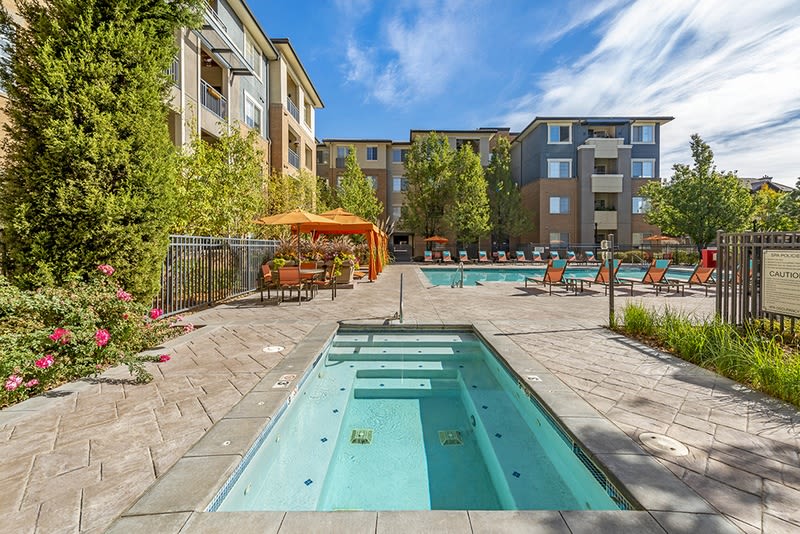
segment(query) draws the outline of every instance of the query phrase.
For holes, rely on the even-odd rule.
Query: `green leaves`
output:
[[[345,210],[372,222],[376,222],[379,216],[383,211],[383,205],[378,199],[374,191],[372,183],[368,180],[359,166],[354,148],[351,146],[345,161],[345,170],[341,177],[341,181],[336,192],[336,197],[341,207]]]
[[[490,224],[496,241],[501,242],[512,236],[519,236],[533,229],[530,214],[523,206],[520,192],[512,178],[511,171],[510,143],[506,137],[499,137],[495,147],[492,151],[492,159],[486,171],[487,190],[490,207]]]

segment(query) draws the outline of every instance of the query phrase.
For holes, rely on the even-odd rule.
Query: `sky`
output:
[[[410,129],[473,129],[481,127],[508,127],[518,132],[538,116],[672,116],[676,119],[661,128],[661,178],[671,177],[673,163],[691,163],[690,136],[696,132],[713,148],[717,169],[748,177],[772,176],[776,181],[793,187],[800,176],[800,0],[569,0],[557,1],[505,0],[251,0],[247,1],[269,37],[289,37],[326,107],[316,113],[316,138],[336,138],[408,140]]]

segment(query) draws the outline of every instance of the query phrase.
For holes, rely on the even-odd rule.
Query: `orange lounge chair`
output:
[[[577,257],[574,251],[567,251],[567,262],[570,263],[576,262],[577,258]]]
[[[598,261],[593,251],[586,251],[585,254],[585,258],[586,262],[596,263]]]
[[[465,250],[460,250],[459,253],[459,261],[465,263],[471,263],[472,261],[468,256],[467,251]]]
[[[682,286],[676,282],[671,282],[665,277],[671,260],[660,259],[653,262],[649,265],[647,270],[641,277],[627,276],[621,276],[617,278],[620,283],[625,285],[630,284],[631,288],[631,294],[633,294],[633,285],[636,283],[650,285],[656,289],[657,295],[662,287],[668,291],[670,286],[674,286],[678,290],[682,290]]]
[[[427,250],[425,251],[424,252],[424,262],[433,262],[433,258],[432,251]]]
[[[561,260],[559,259],[549,262],[542,276],[535,276],[525,277],[525,287],[527,288],[529,281],[535,283],[541,283],[544,285],[549,285],[549,294],[552,294],[552,289],[553,285],[565,285],[564,279],[564,275],[566,268],[567,260]]]
[[[551,251],[550,256],[551,256],[551,260],[556,260],[560,259],[559,253],[556,251]]]
[[[507,262],[508,260],[507,256],[505,251],[500,250],[496,253],[498,254],[497,261],[500,262]]]
[[[686,281],[675,279],[669,279],[671,283],[680,284],[687,284],[691,289],[693,284],[702,286],[705,290],[705,295],[708,296],[708,287],[716,287],[716,282],[714,278],[715,267],[703,267],[697,263],[687,282]]]
[[[524,251],[520,250],[516,250],[516,261],[519,263],[526,263],[529,261],[526,257]]]
[[[484,262],[489,262],[489,260],[486,251],[481,250],[480,252],[479,250],[479,256],[478,261],[479,263]]]
[[[578,284],[580,284],[580,291],[582,292],[585,285],[600,284],[604,286],[604,294],[608,294],[608,289],[611,278],[610,269],[610,263],[607,259],[599,266],[598,271],[593,278],[579,277],[565,278],[565,282],[567,286],[572,288],[577,295],[578,289]],[[620,265],[620,260],[613,260],[613,274],[616,287],[618,273]]]
[[[452,263],[453,261],[451,254],[449,250],[446,250],[442,252],[442,262],[445,263]]]
[[[534,251],[533,254],[533,262],[542,262],[544,261],[542,257],[540,252],[536,251]]]

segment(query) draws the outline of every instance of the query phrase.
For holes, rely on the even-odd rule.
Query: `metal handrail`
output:
[[[299,115],[299,110],[295,104],[290,97],[287,97],[287,108],[292,116],[294,117],[296,121],[300,122]]]
[[[288,158],[289,164],[293,165],[294,167],[299,169],[300,167],[300,160],[299,156],[295,151],[290,148],[287,147],[288,153]]]
[[[227,99],[213,87],[203,80],[201,80],[201,105],[222,119],[226,119],[228,111],[227,106]]]

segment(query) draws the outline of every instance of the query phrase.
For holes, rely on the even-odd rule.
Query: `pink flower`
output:
[[[163,310],[158,308],[154,308],[149,311],[149,316],[152,320],[156,320],[164,314]]]
[[[130,302],[132,299],[132,294],[128,293],[122,289],[118,289],[116,293],[116,297],[120,300],[121,300],[125,302]]]
[[[46,354],[45,356],[35,361],[35,366],[42,369],[46,369],[53,365],[54,361],[54,358],[52,354]]]
[[[115,271],[115,269],[111,266],[106,264],[102,264],[97,267],[97,270],[101,271],[104,275],[109,276],[111,276]]]
[[[96,342],[97,346],[101,347],[106,346],[110,339],[110,333],[105,329],[101,329],[96,332],[95,337]]]
[[[54,341],[58,341],[62,344],[67,344],[70,340],[72,333],[67,329],[58,327],[54,330],[53,334],[50,335],[49,338]]]
[[[183,331],[184,333],[188,333],[193,331],[194,329],[194,325],[190,323],[189,323],[185,325],[184,324]]]
[[[128,320],[129,318],[129,314],[127,313],[123,313],[122,315],[122,319],[124,320]]]
[[[166,362],[170,360],[170,356],[167,354],[163,354],[159,356],[159,362],[162,363]]]
[[[36,386],[39,384],[39,380],[37,379],[32,379],[25,383],[25,387],[27,388],[31,388]]]
[[[13,391],[17,389],[23,381],[22,377],[15,374],[11,374],[5,383],[5,390],[9,391]]]

